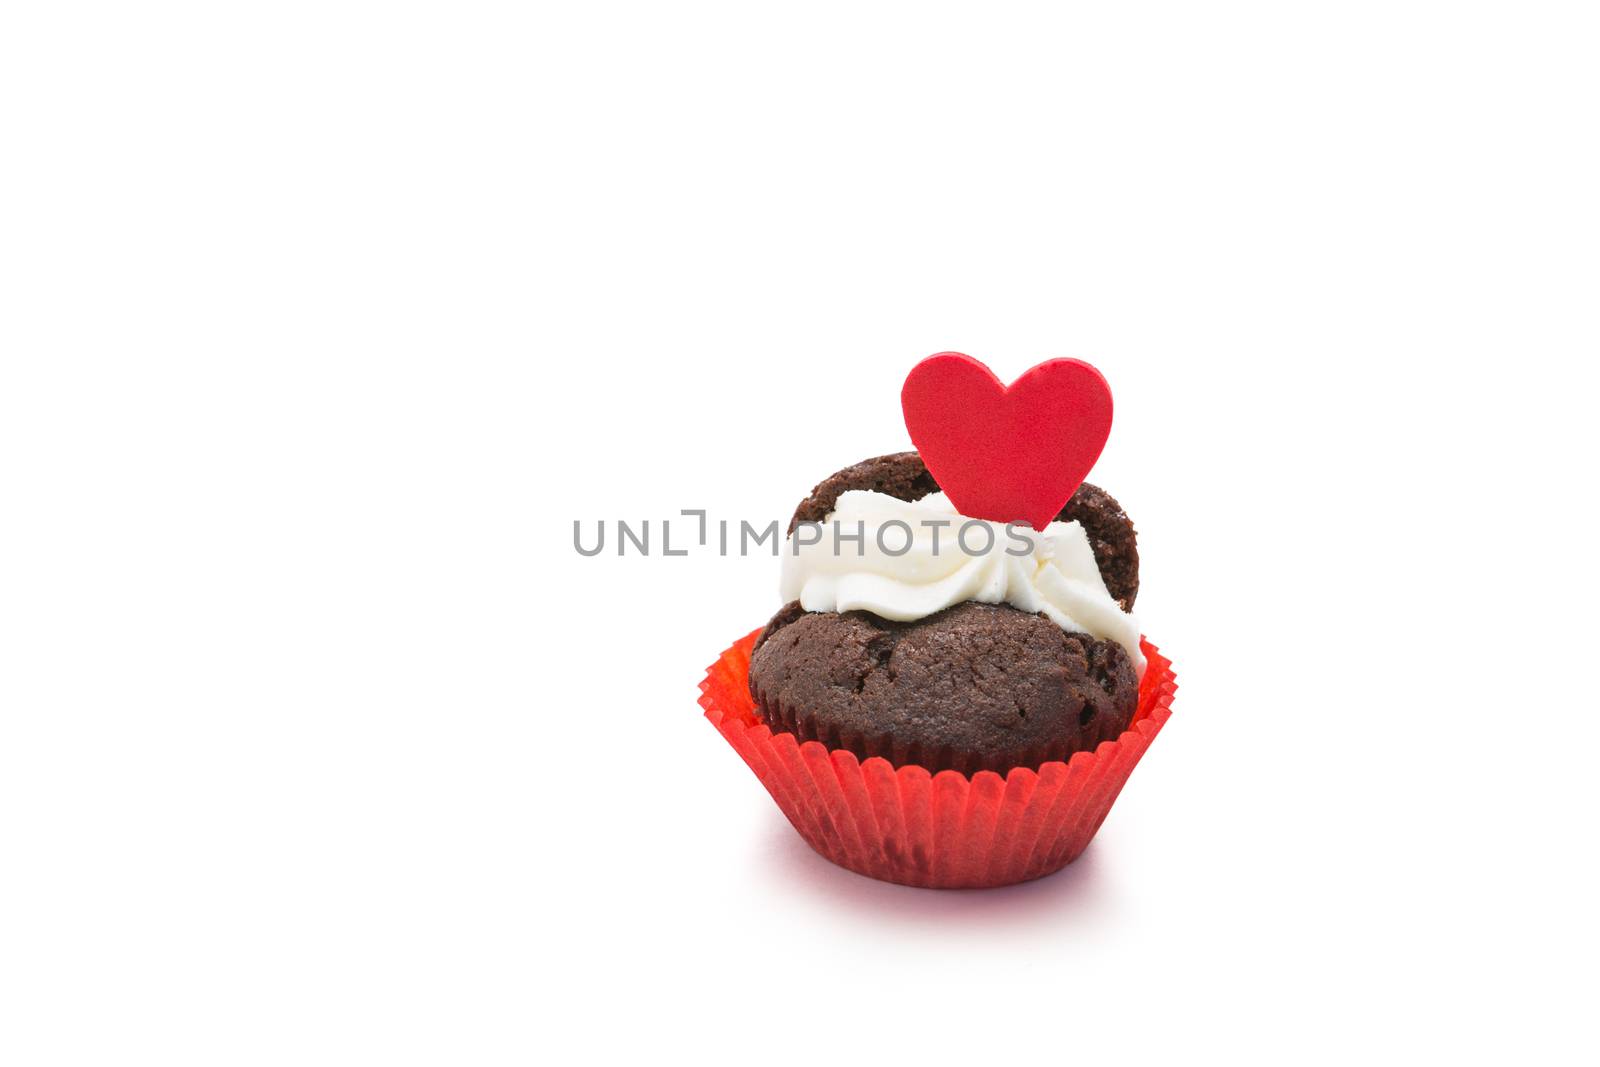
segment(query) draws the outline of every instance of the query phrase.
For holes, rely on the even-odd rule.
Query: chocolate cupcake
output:
[[[1170,660],[1144,638],[1131,612],[1139,590],[1139,555],[1134,527],[1115,498],[1085,481],[1109,437],[1113,402],[1104,377],[1083,361],[1057,358],[1036,365],[1008,385],[969,356],[945,351],[916,364],[900,392],[907,430],[917,451],[868,458],[821,481],[795,510],[783,550],[778,612],[765,627],[737,639],[708,667],[700,686],[704,715],[748,766],[800,836],[829,862],[870,877],[923,888],[1000,887],[1047,875],[1076,860],[1100,829],[1125,782],[1170,716],[1177,681]]]
[[[771,729],[869,758],[967,774],[1040,766],[1120,737],[1134,715],[1144,663],[1137,625],[1128,614],[1139,589],[1135,528],[1114,498],[1097,487],[1082,484],[1044,532],[957,516],[916,452],[869,458],[821,481],[793,514],[783,587],[789,601],[764,629],[752,652],[748,684],[758,712]]]

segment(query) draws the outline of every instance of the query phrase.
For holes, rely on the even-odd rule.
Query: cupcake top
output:
[[[795,601],[807,612],[865,611],[888,621],[906,622],[925,618],[961,603],[1008,604],[1022,612],[1041,615],[1065,630],[1112,640],[1124,648],[1139,674],[1144,670],[1137,622],[1108,591],[1084,526],[1076,521],[1054,521],[1038,532],[1021,523],[1006,524],[962,517],[944,495],[936,491],[911,502],[877,490],[848,489],[839,493],[822,523],[801,522],[796,528],[783,559],[780,593],[784,602]]]
[[[1112,495],[1088,482],[1081,483],[1054,519],[1059,522],[1078,522],[1088,535],[1103,583],[1125,611],[1131,611],[1139,589],[1139,559],[1135,529],[1132,522]],[[839,495],[849,490],[876,491],[904,501],[915,501],[942,491],[917,451],[908,451],[870,458],[839,471],[820,482],[797,507],[787,529],[792,535],[801,522],[824,522],[833,511]]]

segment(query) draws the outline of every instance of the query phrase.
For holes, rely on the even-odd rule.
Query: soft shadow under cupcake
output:
[[[1092,843],[1079,858],[1056,873],[1035,880],[997,888],[971,889],[932,889],[912,887],[873,879],[837,866],[813,850],[784,819],[773,819],[759,860],[780,879],[852,912],[869,914],[874,920],[905,926],[947,926],[954,922],[970,928],[1032,926],[1090,926],[1104,921],[1116,905],[1106,874],[1097,861],[1097,847]]]

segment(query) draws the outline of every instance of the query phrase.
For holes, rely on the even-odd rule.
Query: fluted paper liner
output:
[[[862,761],[847,750],[828,748],[816,741],[798,743],[793,733],[773,733],[760,719],[748,688],[749,659],[759,628],[733,644],[707,669],[700,700],[706,716],[746,762],[805,841],[830,861],[868,877],[909,885],[938,888],[973,888],[1009,885],[1053,873],[1078,857],[1097,831],[1130,774],[1170,714],[1177,683],[1169,661],[1149,642],[1140,640],[1148,663],[1133,720],[1119,738],[1064,760],[1011,769],[1005,776],[987,770],[968,776],[948,769],[935,774],[916,764],[896,768],[879,756]]]

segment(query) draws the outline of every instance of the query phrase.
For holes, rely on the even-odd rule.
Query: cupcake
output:
[[[1075,858],[1099,826],[1132,766],[1166,718],[1175,686],[1166,660],[1144,641],[1132,612],[1140,583],[1134,524],[1111,494],[1087,482],[1065,488],[1070,495],[1038,529],[997,509],[1039,514],[1036,500],[986,505],[987,515],[963,514],[916,450],[867,459],[823,479],[795,509],[783,551],[779,609],[764,627],[724,654],[703,686],[706,712],[745,758],[807,841],[826,857],[868,876],[924,886],[996,886],[1047,874]]]

